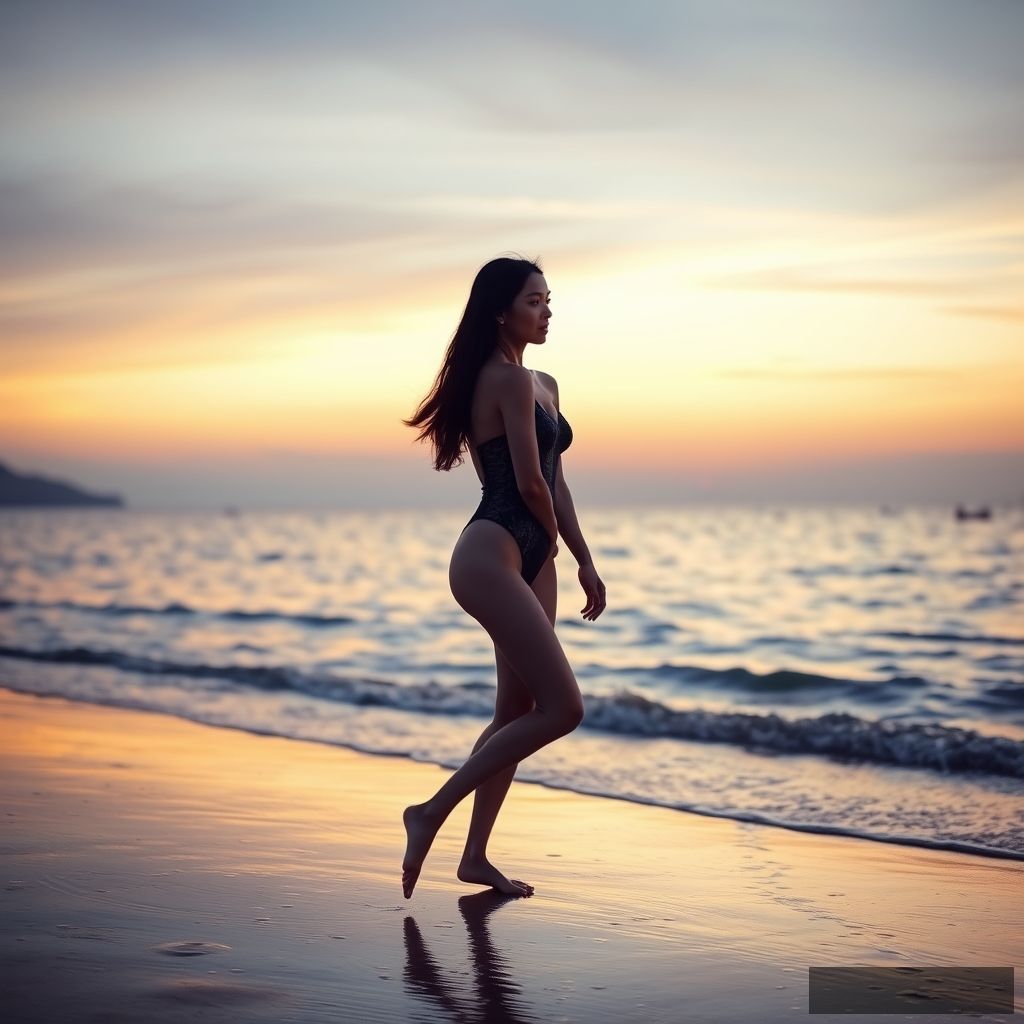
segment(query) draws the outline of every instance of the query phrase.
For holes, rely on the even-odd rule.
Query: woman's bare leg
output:
[[[486,843],[511,784],[517,768],[515,764],[498,772],[485,782],[480,784],[475,791],[469,838],[456,873],[460,881],[487,885],[509,895],[528,895],[532,893],[532,887],[517,879],[510,879],[489,861],[486,854]],[[496,720],[491,722],[474,745],[472,753],[476,753],[504,723]]]
[[[506,894],[532,894],[533,886],[518,879],[509,879],[488,860],[486,851],[490,835],[517,769],[515,764],[499,772],[477,787],[474,796],[474,805],[465,848],[457,873],[459,880],[489,885]],[[473,749],[474,754],[497,729],[533,709],[534,702],[529,690],[496,645],[497,691],[494,719],[483,732]],[[553,627],[555,622],[557,598],[557,582],[554,560],[549,558],[531,585]]]
[[[410,897],[424,859],[440,826],[463,798],[495,774],[514,765],[547,744],[572,731],[583,720],[583,702],[575,677],[542,605],[516,569],[493,554],[493,542],[480,537],[481,528],[490,527],[512,540],[502,527],[484,520],[469,524],[453,554],[450,580],[456,601],[483,626],[531,692],[536,707],[495,731],[427,802],[406,808],[402,818],[409,838],[403,866],[403,892]],[[474,540],[484,539],[484,545],[462,542],[476,527]]]
[[[487,842],[518,765],[514,764],[496,773],[478,786],[474,793],[474,805],[467,840],[459,868],[486,861]],[[470,753],[476,753],[496,731],[513,719],[492,721],[482,733]]]

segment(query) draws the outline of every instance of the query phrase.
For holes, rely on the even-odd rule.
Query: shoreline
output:
[[[489,855],[503,871],[537,886],[531,899],[506,898],[454,878],[472,803],[464,800],[441,829],[409,902],[401,894],[402,808],[436,789],[445,769],[411,760],[185,721],[173,716],[0,691],[5,828],[2,942],[9,975],[0,1004],[6,1020],[176,1020],[184,1007],[201,1007],[206,1020],[318,1020],[471,1016],[490,1004],[495,1020],[570,1020],[789,1020],[808,1009],[807,968],[816,965],[1021,965],[1024,946],[1016,931],[1023,870],[1008,860],[737,821],[522,782],[514,783],[491,841]]]
[[[639,806],[656,807],[676,812],[788,830],[804,834],[823,835],[1024,863],[1024,848],[981,843],[977,838],[934,838],[927,835],[885,830],[895,823],[882,821],[874,831],[856,827],[856,823],[790,820],[783,813],[773,815],[756,808],[717,807],[704,805],[705,793],[697,782],[685,799],[661,798],[631,791],[615,792],[613,786],[604,790],[587,788],[585,780],[576,785],[562,777],[547,779],[530,770],[532,765],[543,765],[548,754],[543,751],[527,762],[526,769],[518,772],[517,781],[591,798],[606,799]],[[290,718],[292,731],[227,720],[215,703],[204,703],[193,693],[193,712],[187,716],[182,708],[150,707],[115,699],[97,701],[69,696],[63,690],[38,685],[38,675],[29,667],[7,661],[0,668],[0,689],[47,699],[64,700],[173,717],[186,722],[239,731],[250,736],[270,736],[292,741],[317,743],[371,757],[404,758],[413,763],[446,770],[460,763],[486,721],[482,717],[476,727],[467,728],[463,744],[456,743],[435,760],[419,759],[402,750],[373,750],[349,741],[350,728],[329,736],[318,735],[316,729],[304,734],[305,719]],[[1002,782],[1002,776],[959,774],[947,775],[912,766],[869,763],[859,766],[879,773],[924,772],[919,779],[904,779],[910,786],[933,779],[940,784],[977,786],[976,790],[958,795],[961,802],[988,796],[983,787]],[[777,751],[707,741],[679,740],[679,750],[686,750],[689,771],[699,773],[704,762],[719,755],[719,748],[753,758],[778,757]],[[568,745],[601,742],[601,729],[583,730],[568,739]],[[790,770],[834,773],[843,760],[834,763],[826,756],[821,766]],[[748,773],[776,770],[778,761],[743,766]],[[782,753],[785,763],[813,756],[800,752]],[[18,683],[12,687],[2,672],[12,673]],[[937,810],[955,811],[955,801]],[[897,778],[891,783],[898,791],[902,784]],[[55,666],[47,664],[41,667],[48,672]],[[632,767],[642,771],[641,763]]]

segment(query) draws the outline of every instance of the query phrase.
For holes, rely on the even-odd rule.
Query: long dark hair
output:
[[[463,463],[462,452],[467,445],[472,395],[480,369],[496,348],[498,340],[497,317],[510,307],[531,273],[543,273],[538,262],[520,258],[499,257],[482,266],[474,280],[462,318],[449,344],[432,387],[411,418],[401,421],[408,426],[421,428],[416,440],[430,439],[433,446],[434,469],[447,471]]]

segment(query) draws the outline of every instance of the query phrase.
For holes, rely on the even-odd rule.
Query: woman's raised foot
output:
[[[408,806],[403,813],[403,822],[407,835],[407,847],[402,866],[402,885],[405,898],[410,898],[419,876],[422,865],[440,826],[441,822],[425,810],[425,804]]]

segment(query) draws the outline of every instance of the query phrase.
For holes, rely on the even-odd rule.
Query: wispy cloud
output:
[[[988,367],[967,366],[957,367],[895,366],[806,367],[753,366],[727,368],[713,372],[713,376],[729,379],[758,380],[786,380],[816,382],[831,382],[903,380],[961,380],[980,372],[990,371]]]
[[[918,279],[895,279],[841,278],[810,270],[781,268],[703,277],[700,282],[707,287],[745,290],[796,291],[931,296],[948,296],[951,289],[963,288],[964,279]]]
[[[946,306],[945,310],[956,315],[969,316],[1017,324],[1024,324],[1024,307],[994,307],[972,306]]]

